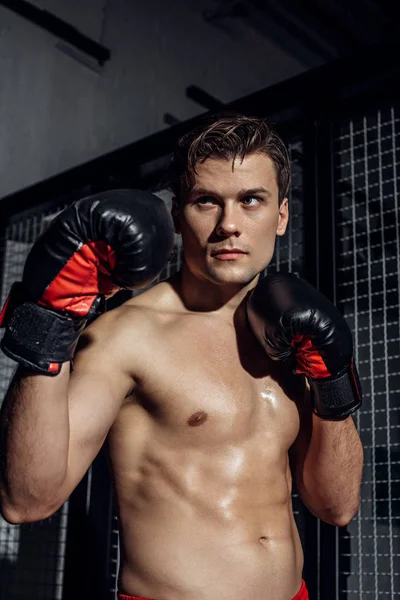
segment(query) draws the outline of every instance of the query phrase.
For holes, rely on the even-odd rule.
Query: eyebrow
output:
[[[257,194],[263,193],[270,197],[272,196],[271,192],[267,189],[263,187],[256,187],[258,188],[245,189],[241,189],[238,195],[243,197],[244,196],[249,196]],[[203,188],[196,188],[196,187],[191,190],[190,194],[201,194],[215,196],[220,196],[217,192],[209,189]]]

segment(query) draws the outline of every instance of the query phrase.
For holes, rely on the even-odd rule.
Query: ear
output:
[[[177,198],[173,196],[172,201],[171,215],[174,223],[175,231],[176,234],[181,234],[180,227],[179,204]]]
[[[279,209],[279,217],[277,229],[276,234],[278,236],[282,236],[285,234],[288,222],[289,216],[288,198],[284,198],[281,203]]]

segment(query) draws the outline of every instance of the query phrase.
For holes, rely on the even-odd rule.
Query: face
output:
[[[177,233],[181,233],[186,266],[197,278],[209,281],[220,285],[237,283],[244,286],[255,278],[270,262],[273,255],[276,237],[285,234],[288,217],[288,204],[286,198],[279,207],[277,178],[274,165],[270,158],[264,154],[254,153],[242,159],[228,160],[211,158],[197,165],[197,174],[194,186],[190,193],[180,201],[179,205],[174,202],[173,215]]]

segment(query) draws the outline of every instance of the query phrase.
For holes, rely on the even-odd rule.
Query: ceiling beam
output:
[[[101,66],[110,59],[111,53],[109,49],[83,34],[70,24],[49,12],[36,6],[25,0],[0,0],[0,6],[3,6],[45,30],[84,53],[95,59]]]

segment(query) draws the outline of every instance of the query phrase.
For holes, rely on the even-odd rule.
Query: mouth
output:
[[[242,250],[233,248],[234,249],[228,248],[230,249],[224,249],[213,251],[211,254],[212,257],[217,259],[220,260],[236,260],[248,254]]]

